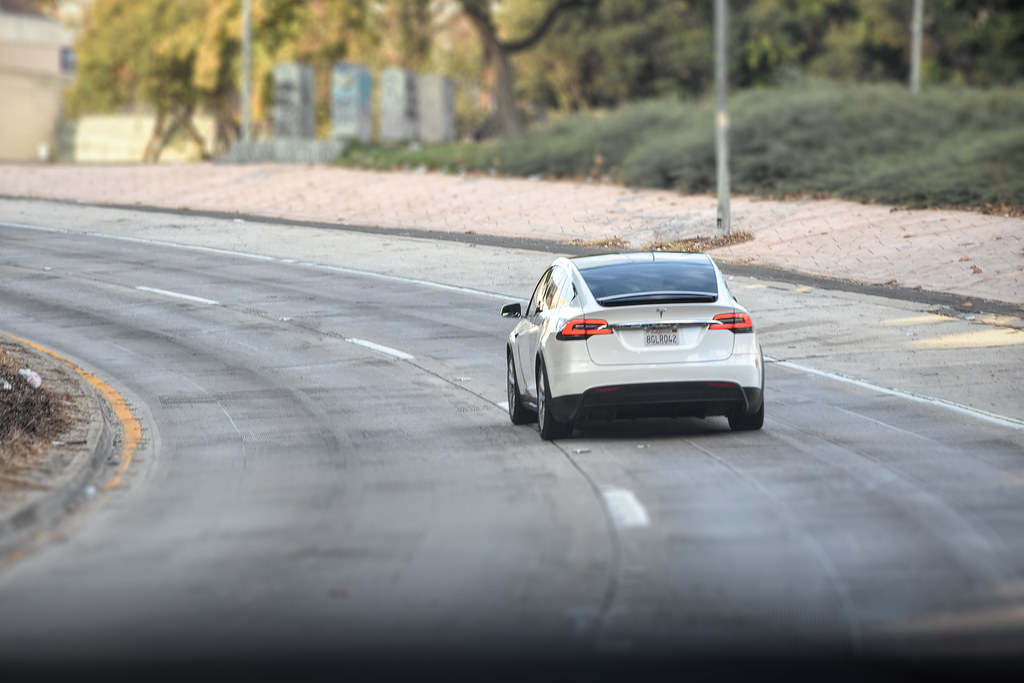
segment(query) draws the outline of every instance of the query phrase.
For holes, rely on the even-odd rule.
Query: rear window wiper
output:
[[[717,301],[718,297],[717,293],[677,291],[656,291],[654,292],[638,292],[626,293],[597,298],[597,302],[603,306],[612,306],[649,303],[711,303]]]

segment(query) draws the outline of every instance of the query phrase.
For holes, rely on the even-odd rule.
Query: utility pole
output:
[[[909,87],[912,94],[918,94],[920,87],[921,55],[922,47],[923,21],[923,8],[924,0],[914,0],[913,5],[912,24],[911,28],[912,32],[912,41],[910,61],[911,65]]]
[[[242,139],[245,143],[251,140],[251,94],[252,72],[252,13],[251,0],[243,0],[243,41],[241,102],[242,108]]]
[[[728,153],[728,137],[729,123],[727,89],[728,66],[726,45],[727,29],[727,13],[726,0],[715,0],[714,11],[716,59],[715,74],[717,100],[716,109],[716,164],[718,204],[717,213],[717,236],[728,236],[731,231],[730,198]]]

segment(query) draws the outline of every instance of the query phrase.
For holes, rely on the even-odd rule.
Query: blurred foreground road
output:
[[[912,304],[737,277],[730,282],[762,327],[769,364],[765,431],[732,434],[723,420],[641,421],[590,427],[559,443],[542,443],[533,428],[511,426],[504,410],[503,351],[509,324],[496,314],[505,299],[525,296],[552,254],[391,236],[27,202],[2,202],[0,282],[2,328],[57,350],[102,376],[128,399],[147,436],[118,488],[104,491],[23,559],[0,569],[0,662],[75,667],[116,663],[256,671],[253,667],[364,664],[386,673],[429,664],[472,677],[675,673],[686,666],[836,678],[1004,675],[1024,657],[1024,413],[1019,396],[1023,346],[954,345],[985,327],[927,313]]]

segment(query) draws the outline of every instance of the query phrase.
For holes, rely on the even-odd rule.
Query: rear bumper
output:
[[[564,422],[581,422],[590,419],[606,420],[620,418],[732,415],[752,414],[761,407],[762,387],[744,387],[736,383],[717,381],[685,381],[603,386],[588,389],[581,394],[559,396],[550,399],[552,411],[557,420]]]

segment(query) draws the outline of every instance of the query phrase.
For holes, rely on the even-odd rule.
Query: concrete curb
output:
[[[77,373],[74,368],[68,367],[70,372],[81,387],[84,398],[78,409],[89,416],[89,424],[86,430],[86,442],[53,480],[47,490],[31,495],[28,501],[0,515],[0,563],[27,548],[38,535],[52,529],[82,502],[88,499],[87,489],[113,454],[118,431],[118,421],[110,405],[98,390]],[[14,340],[9,340],[29,354],[38,357],[41,363],[63,363],[55,358],[51,358]]]

